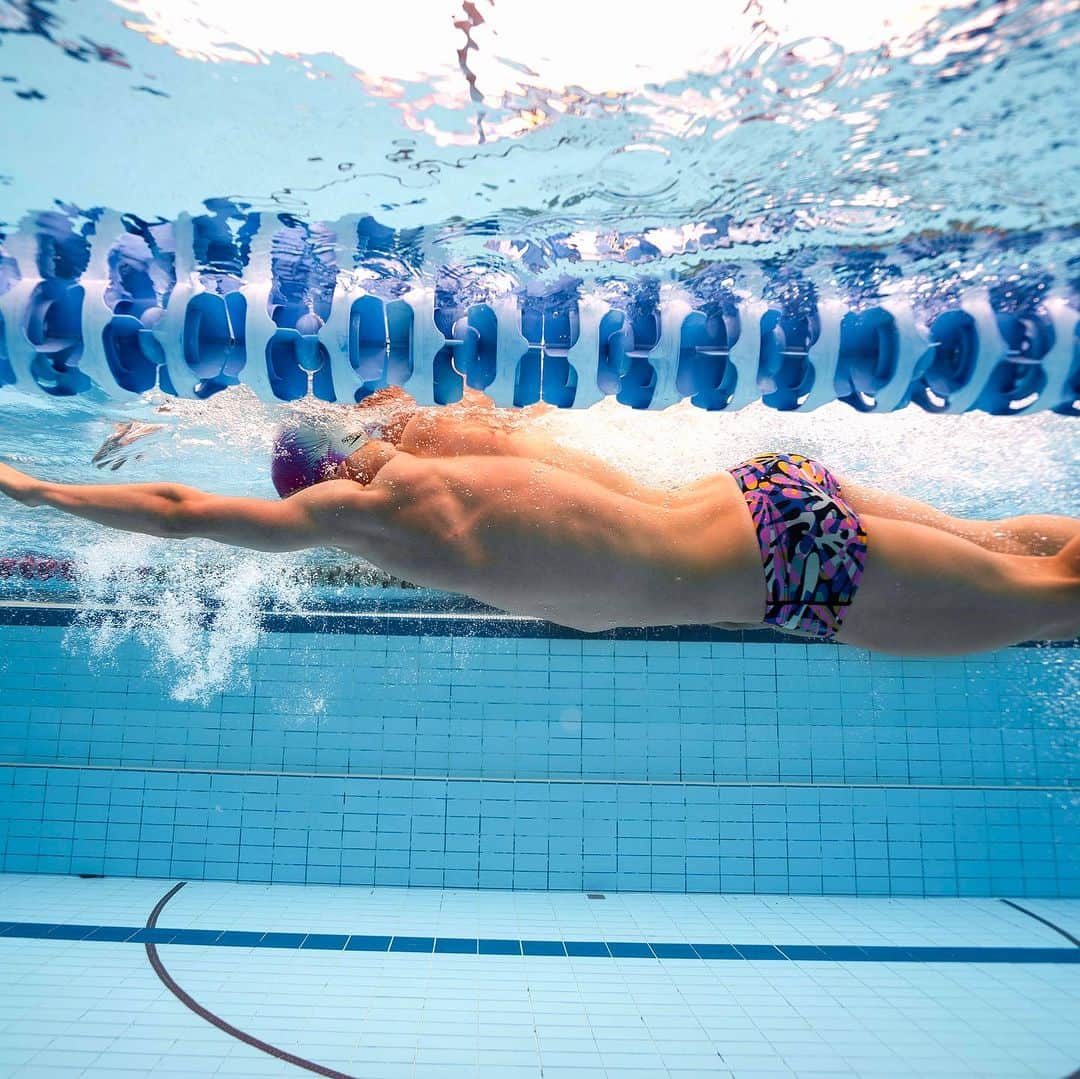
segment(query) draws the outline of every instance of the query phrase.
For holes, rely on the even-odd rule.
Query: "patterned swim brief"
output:
[[[766,454],[751,459],[730,470],[742,490],[756,529],[765,577],[767,599],[764,622],[784,630],[829,639],[836,634],[858,586],[865,564],[867,548],[866,535],[858,515],[843,497],[837,478],[817,462],[797,454]]]

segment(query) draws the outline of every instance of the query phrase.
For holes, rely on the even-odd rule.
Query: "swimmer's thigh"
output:
[[[967,540],[922,524],[869,515],[862,517],[869,541],[865,571],[837,638],[842,642],[889,652],[914,655],[946,655],[988,650],[1052,634],[1068,617],[1077,600],[1065,583],[1056,560],[991,552]]]
[[[988,520],[953,516],[933,506],[910,497],[881,490],[837,476],[844,497],[860,515],[871,515],[927,525],[963,538],[990,550],[1023,555],[1053,555],[1080,532],[1080,520],[1058,515],[1025,515]]]
[[[929,504],[908,496],[886,491],[834,474],[841,488],[842,495],[860,515],[872,515],[889,519],[917,523],[947,531],[978,542],[977,536],[968,531],[975,522],[953,517]]]

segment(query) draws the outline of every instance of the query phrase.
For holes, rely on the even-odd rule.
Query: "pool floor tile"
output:
[[[0,1071],[52,1074],[278,1075],[296,1070],[237,1040],[189,1010],[164,989],[138,941],[154,940],[168,975],[200,1006],[251,1035],[322,1066],[366,1077],[466,1073],[488,1079],[527,1074],[593,1076],[845,1076],[1066,1075],[1079,1057],[1080,953],[1054,930],[998,902],[953,900],[837,900],[608,893],[603,903],[572,894],[354,890],[320,886],[188,884],[167,901],[155,930],[136,929],[171,885],[162,880],[153,894],[135,880],[128,900],[121,880],[40,879],[0,877],[0,917],[11,923],[0,937]],[[1050,921],[1072,916],[1069,904],[1040,906]],[[1031,961],[1056,949],[1057,961]]]

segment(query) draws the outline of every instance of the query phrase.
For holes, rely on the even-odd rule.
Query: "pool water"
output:
[[[274,556],[125,535],[0,502],[0,1073],[13,1076],[153,1074],[552,1077],[713,1076],[1067,1076],[1077,1068],[1080,991],[1080,648],[1036,642],[967,658],[903,659],[772,634],[692,626],[586,635],[411,586],[326,551]],[[552,0],[542,9],[422,0],[371,13],[311,0],[301,17],[271,4],[13,2],[0,10],[0,460],[72,483],[174,479],[224,493],[271,497],[268,456],[282,421],[339,410],[395,370],[391,324],[379,377],[354,364],[345,398],[304,368],[303,385],[246,378],[232,325],[205,348],[220,366],[181,392],[161,372],[195,372],[203,337],[187,335],[144,393],[80,377],[97,296],[155,354],[155,305],[183,303],[183,230],[202,294],[266,296],[285,333],[328,306],[342,282],[378,299],[381,319],[402,296],[430,298],[442,343],[467,339],[466,315],[498,301],[539,357],[535,393],[549,399],[544,364],[565,360],[564,326],[598,300],[625,315],[622,344],[662,369],[681,339],[661,330],[679,303],[710,316],[712,348],[729,358],[739,313],[766,311],[786,336],[775,363],[809,365],[833,300],[861,317],[902,302],[939,338],[957,311],[989,311],[972,354],[935,339],[941,377],[959,395],[877,412],[872,396],[800,395],[763,361],[737,404],[681,389],[668,409],[600,383],[537,421],[557,441],[591,451],[657,487],[693,480],[770,449],[804,452],[849,475],[972,517],[1078,512],[1080,429],[1067,389],[1079,347],[1080,243],[1070,176],[1078,160],[1077,11],[1056,1],[927,0],[906,5],[666,4],[663,13]],[[118,222],[134,261],[110,255],[107,289],[85,268],[99,236]],[[19,290],[37,274],[53,303],[49,326],[31,327]],[[99,452],[118,424],[149,425],[135,442]],[[86,307],[63,306],[83,286]]]

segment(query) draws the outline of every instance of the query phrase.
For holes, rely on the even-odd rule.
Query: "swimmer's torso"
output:
[[[468,594],[501,609],[588,630],[624,626],[760,620],[764,602],[764,585],[753,525],[735,479],[723,473],[689,498],[662,505],[647,505],[559,469],[522,458],[489,457],[419,458],[399,453],[385,464],[368,487],[369,499],[362,512],[343,511],[336,525],[342,547],[415,584]]]

